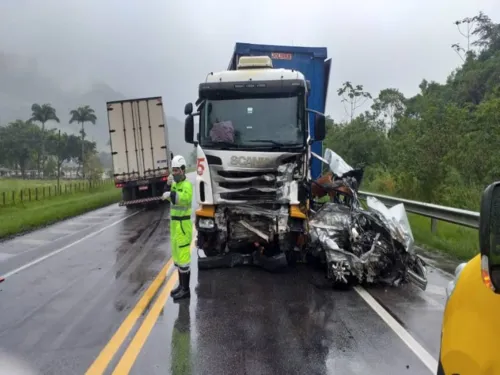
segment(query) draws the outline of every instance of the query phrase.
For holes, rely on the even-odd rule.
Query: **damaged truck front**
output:
[[[195,145],[197,152],[196,198],[200,207],[196,212],[197,246],[206,256],[198,259],[199,268],[229,267],[241,264],[255,264],[271,270],[287,266],[300,252],[296,250],[305,244],[307,235],[308,196],[307,184],[311,177],[311,146],[320,147],[325,134],[325,119],[322,112],[308,107],[315,89],[301,72],[293,69],[275,69],[273,58],[283,58],[283,54],[269,54],[240,56],[235,53],[234,59],[239,59],[231,70],[208,74],[206,82],[200,84],[197,113],[193,113],[193,105],[189,102],[186,107],[185,141]],[[197,138],[194,142],[194,116],[199,116],[199,126]],[[295,46],[297,55],[306,53]],[[315,97],[323,93],[322,84]],[[304,61],[311,58],[310,53],[306,58],[302,55]],[[321,49],[325,56],[327,49]],[[318,103],[325,103],[322,97]],[[285,57],[292,58],[289,52]]]

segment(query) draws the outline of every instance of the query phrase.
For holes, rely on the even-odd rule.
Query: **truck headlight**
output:
[[[198,222],[199,227],[205,229],[213,229],[215,225],[214,220],[211,218],[200,218]]]
[[[446,299],[447,301],[450,297],[456,286],[456,284],[462,271],[465,267],[467,263],[460,263],[456,268],[454,273],[455,275],[453,279],[449,282],[446,288]]]

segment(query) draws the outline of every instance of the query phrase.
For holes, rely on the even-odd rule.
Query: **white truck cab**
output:
[[[272,269],[285,266],[299,253],[306,227],[308,207],[307,183],[310,179],[310,145],[312,141],[309,131],[307,101],[310,85],[301,72],[287,69],[273,69],[272,60],[266,56],[249,56],[240,58],[237,70],[209,73],[204,83],[199,84],[198,111],[194,115],[192,103],[186,105],[185,141],[196,145],[197,153],[196,199],[201,208],[196,211],[196,226],[198,230],[198,247],[204,250],[206,257],[199,260],[199,267],[232,266],[238,264],[256,264]],[[316,140],[323,140],[325,133],[325,116],[317,112],[315,126]],[[199,116],[198,140],[193,141],[195,115]]]

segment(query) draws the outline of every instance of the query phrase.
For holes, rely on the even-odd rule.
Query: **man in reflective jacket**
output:
[[[190,181],[186,179],[185,171],[186,167],[185,159],[180,155],[176,155],[172,160],[172,177],[168,183],[171,184],[171,190],[164,193],[162,198],[171,202],[170,215],[170,231],[172,258],[179,274],[179,283],[178,287],[171,291],[171,295],[175,301],[190,297],[190,272],[191,252],[192,230],[191,212],[192,200],[192,185]]]

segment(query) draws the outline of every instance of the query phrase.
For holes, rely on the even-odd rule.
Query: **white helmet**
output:
[[[182,166],[186,167],[186,162],[183,156],[179,155],[176,155],[172,160],[171,164],[172,168],[181,168]]]

